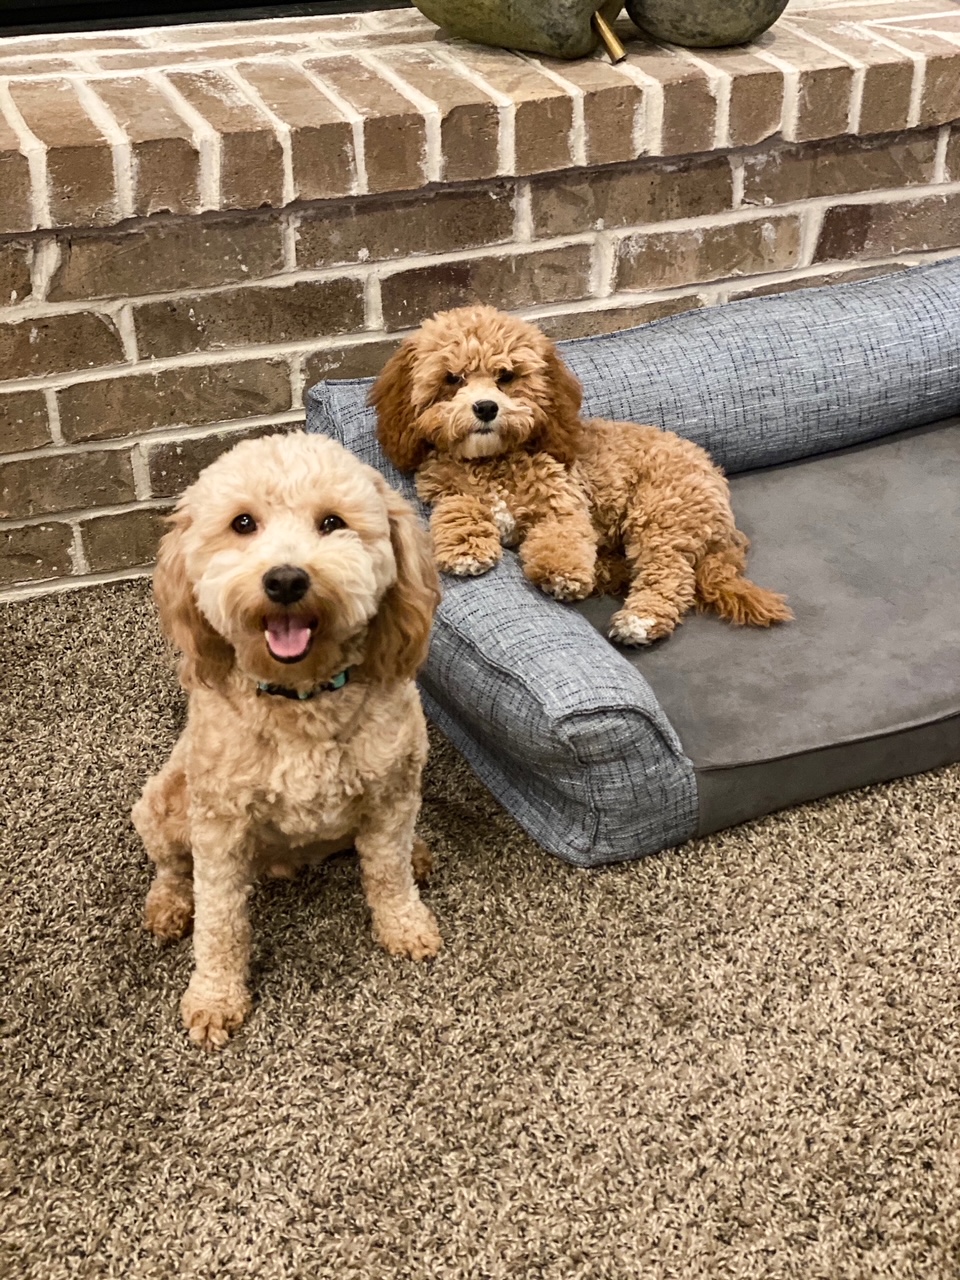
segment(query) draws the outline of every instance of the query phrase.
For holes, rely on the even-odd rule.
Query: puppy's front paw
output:
[[[251,1008],[251,998],[245,987],[238,985],[223,989],[215,989],[206,984],[197,982],[195,974],[181,1000],[181,1015],[191,1040],[200,1047],[210,1051],[221,1049],[227,1042],[232,1032],[237,1030],[245,1019]]]
[[[184,936],[190,927],[194,911],[192,885],[188,880],[157,878],[152,883],[145,902],[143,922],[145,928],[161,943],[176,941]]]
[[[431,911],[421,902],[417,902],[397,911],[380,911],[375,914],[373,924],[374,937],[391,955],[408,957],[419,961],[436,955],[442,947],[442,941],[436,920]]]
[[[612,616],[608,634],[610,639],[618,644],[631,647],[645,646],[666,635],[672,629],[669,625],[651,617],[640,617],[626,610],[620,610]]]
[[[553,576],[548,576],[537,581],[537,585],[547,594],[560,601],[567,602],[583,600],[589,596],[594,589],[593,578],[574,574],[560,574]]]
[[[494,567],[500,558],[499,553],[493,554],[437,553],[436,558],[437,566],[441,572],[460,577],[470,577],[481,576]]]

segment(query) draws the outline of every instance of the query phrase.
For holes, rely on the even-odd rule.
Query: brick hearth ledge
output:
[[[557,338],[606,331],[727,299],[873,274],[960,250],[960,4],[926,0],[795,0],[780,23],[748,49],[693,52],[641,43],[626,21],[627,61],[554,62],[449,41],[415,11],[0,40],[0,369],[0,596],[11,597],[149,572],[162,515],[200,467],[238,438],[301,421],[303,388],[320,377],[374,374],[402,335],[436,308],[478,298],[533,316]]]

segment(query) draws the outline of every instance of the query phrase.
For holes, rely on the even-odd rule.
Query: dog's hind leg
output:
[[[187,932],[193,915],[194,905],[188,810],[189,794],[185,772],[178,758],[182,754],[178,746],[158,774],[150,778],[132,811],[133,822],[156,869],[155,876],[147,896],[144,912],[144,926],[161,942],[176,940]]]

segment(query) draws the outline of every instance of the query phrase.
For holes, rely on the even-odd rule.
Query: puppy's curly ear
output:
[[[439,580],[433,557],[429,535],[421,526],[410,504],[381,479],[380,486],[388,509],[392,547],[397,567],[397,580],[387,592],[371,625],[367,651],[362,666],[364,674],[374,681],[387,682],[412,678],[426,658],[433,617],[440,600]]]
[[[536,440],[537,447],[565,465],[571,464],[578,457],[582,428],[580,413],[582,398],[581,383],[566,366],[553,343],[549,341],[545,354],[547,369],[548,394]]]
[[[161,540],[153,581],[154,594],[164,635],[180,654],[179,673],[181,684],[188,690],[202,685],[212,688],[221,687],[234,663],[233,649],[210,625],[199,611],[187,572],[183,544],[184,534],[190,523],[190,515],[181,509],[169,517],[170,528]]]
[[[416,351],[415,339],[407,339],[387,362],[370,391],[367,402],[376,409],[378,425],[378,438],[387,456],[399,470],[406,472],[415,471],[429,453],[429,447],[417,428],[410,386],[413,362]]]

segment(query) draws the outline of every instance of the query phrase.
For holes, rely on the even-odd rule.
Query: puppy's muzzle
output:
[[[310,586],[310,577],[304,569],[290,565],[280,565],[270,569],[263,575],[262,583],[265,594],[274,603],[284,605],[294,604],[303,598]]]
[[[476,418],[483,424],[489,424],[497,417],[499,410],[498,404],[492,400],[478,400],[473,403],[473,412]]]

